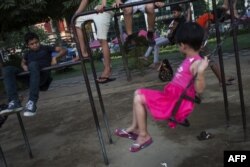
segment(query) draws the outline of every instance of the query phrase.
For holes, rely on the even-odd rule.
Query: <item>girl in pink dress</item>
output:
[[[194,98],[196,93],[201,93],[205,87],[204,72],[208,65],[208,59],[205,57],[203,60],[199,55],[199,51],[202,44],[204,33],[203,29],[196,23],[184,23],[182,27],[178,31],[176,36],[176,40],[178,44],[180,52],[187,56],[179,67],[174,77],[171,82],[166,85],[162,91],[155,90],[143,88],[136,90],[133,103],[133,117],[132,124],[126,129],[115,129],[115,135],[135,140],[135,142],[130,148],[130,152],[136,152],[149,145],[153,142],[152,138],[149,133],[147,129],[147,110],[155,120],[167,120],[173,116],[173,109],[180,96],[190,82],[196,73],[196,78],[194,82],[188,88],[186,94],[192,98]],[[175,121],[179,122],[183,122],[189,115],[192,111],[194,107],[194,103],[189,100],[183,99],[177,112],[174,116]],[[173,128],[177,125],[173,122],[169,122],[169,126]]]

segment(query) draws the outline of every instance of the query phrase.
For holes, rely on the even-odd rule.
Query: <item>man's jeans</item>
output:
[[[29,80],[29,89],[30,87],[29,100],[35,101],[34,102],[36,103],[39,97],[39,91],[40,85],[44,84],[50,77],[50,73],[51,72],[47,71],[40,72],[40,68],[38,63],[36,62],[31,62],[30,64],[29,62],[28,68],[30,73]],[[16,75],[22,71],[18,68],[13,66],[8,66],[3,68],[3,73],[5,90],[7,94],[8,98],[9,101],[13,100],[17,100],[18,102],[17,84],[16,79]]]
[[[156,46],[149,46],[144,56],[147,57],[151,54],[151,53],[154,48],[154,61],[152,62],[156,63],[159,62],[159,55],[160,47],[164,45],[166,45],[170,43],[169,39],[164,37],[159,37],[155,39],[156,44],[154,45]]]

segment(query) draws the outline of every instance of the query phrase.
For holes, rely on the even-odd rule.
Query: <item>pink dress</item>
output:
[[[187,86],[190,81],[193,77],[192,73],[190,71],[190,67],[193,62],[202,58],[198,55],[197,56],[189,57],[184,60],[177,70],[177,71],[172,81],[165,86],[163,91],[148,89],[143,88],[138,90],[138,93],[144,95],[145,99],[146,106],[149,111],[154,119],[159,120],[164,120],[169,119],[172,115],[173,108],[180,97],[181,94]],[[179,122],[181,122],[185,120],[189,115],[192,111],[194,107],[194,103],[190,101],[183,99],[183,100],[175,116],[175,120]],[[187,91],[187,95],[193,98],[195,97],[195,93],[194,84],[192,84]],[[176,126],[175,123],[169,122],[169,126],[173,128],[174,127]]]

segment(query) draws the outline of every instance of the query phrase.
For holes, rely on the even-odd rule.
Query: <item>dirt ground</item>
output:
[[[242,124],[241,109],[238,87],[238,80],[234,81],[235,84],[227,87],[227,93],[229,102],[230,126],[226,127],[226,121],[222,90],[216,78],[209,68],[207,71],[207,86],[203,96],[202,104],[197,105],[193,113],[190,117],[191,126],[187,128],[179,126],[175,129],[168,128],[165,122],[156,122],[149,118],[148,121],[148,127],[154,141],[152,145],[145,149],[137,153],[130,153],[129,148],[132,142],[126,139],[116,137],[112,133],[113,144],[109,144],[101,113],[97,96],[93,81],[93,77],[90,77],[93,93],[101,126],[110,167],[159,167],[164,166],[164,162],[169,167],[223,167],[223,152],[226,150],[250,150],[250,146],[249,137],[244,141]],[[9,167],[101,167],[105,166],[88,96],[83,78],[81,76],[75,78],[53,81],[50,89],[46,92],[41,92],[36,116],[31,118],[23,118],[33,153],[34,158],[30,159],[27,152],[16,115],[11,115],[0,130],[0,142]],[[158,73],[154,70],[148,69],[143,77],[139,72],[132,72],[133,81],[127,82],[124,70],[115,69],[113,74],[118,80],[100,86],[108,118],[111,131],[118,127],[127,127],[131,121],[132,115],[131,111],[132,107],[133,92],[140,87],[148,87],[157,89],[161,89],[165,84],[158,79]],[[240,57],[244,94],[245,106],[247,117],[247,124],[249,121],[250,74],[249,68],[250,60],[250,50],[241,50]],[[225,71],[227,76],[235,76],[237,79],[236,65],[234,55],[225,53],[224,56]],[[211,140],[200,141],[195,137],[205,130],[213,134],[214,136]],[[180,63],[174,60],[169,60],[175,66]],[[249,125],[246,132],[249,136]],[[1,160],[0,166],[4,166]],[[21,92],[25,95],[28,92]]]

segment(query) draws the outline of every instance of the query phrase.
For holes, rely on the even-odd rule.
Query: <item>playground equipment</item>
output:
[[[90,62],[92,75],[94,76],[95,87],[97,91],[102,114],[104,121],[107,133],[109,143],[111,144],[113,143],[110,130],[107,116],[103,102],[100,88],[98,82],[96,81],[97,77],[91,50],[87,44],[87,51],[90,56],[89,59],[83,58],[80,47],[78,41],[76,45],[81,60],[77,62],[69,62],[59,65],[44,68],[43,70],[52,70],[63,67],[70,66],[78,64],[81,64],[83,76],[85,81],[90,103],[97,132],[97,133],[101,147],[102,154],[104,159],[104,162],[107,166],[109,163],[108,157],[106,151],[105,144],[100,126],[95,103],[90,85],[89,77],[87,72],[85,63]],[[236,27],[232,26],[233,38],[235,57],[236,61],[237,73],[239,89],[240,99],[241,105],[242,119],[244,134],[244,141],[247,137],[246,130],[247,130],[245,108],[243,91],[241,73],[239,55],[237,40]],[[227,88],[226,90],[224,67],[221,46],[221,37],[219,29],[219,23],[216,15],[215,18],[216,22],[215,24],[217,44],[217,48],[214,52],[218,52],[221,71],[222,79],[222,85],[223,91],[224,103],[226,118],[226,123],[228,127],[230,124],[230,116],[228,107]],[[124,66],[127,75],[128,81],[130,77],[130,74],[127,68],[127,60],[121,40],[120,36],[120,32],[117,23],[116,26],[116,33],[119,45],[120,45]],[[144,0],[144,1],[128,4],[121,5],[120,8],[122,8],[144,4],[149,3],[156,2],[153,0]],[[75,20],[80,16],[96,13],[96,11],[90,11],[74,15],[70,24],[75,25]],[[184,3],[188,3],[196,0],[182,0],[177,2],[168,3],[164,6],[169,6]],[[232,4],[232,0],[229,0],[230,6],[230,10],[232,14],[231,17],[231,25],[236,25],[235,24],[235,19],[233,13]],[[83,25],[83,34],[85,37],[85,43],[88,44],[86,31],[84,24]],[[74,37],[78,40],[75,27],[73,26]],[[216,7],[216,0],[212,0],[213,7],[214,11]],[[105,11],[118,10],[115,8],[106,8]],[[18,75],[27,75],[29,72],[23,72]],[[1,149],[0,155],[4,157]],[[117,21],[116,14],[115,16],[115,22]]]
[[[216,32],[216,36],[218,47],[215,52],[218,52],[221,71],[224,102],[226,118],[226,123],[228,127],[230,124],[230,117],[228,107],[228,101],[225,80],[224,66],[223,62],[222,53],[220,42],[221,44],[221,37],[219,29],[219,24],[217,16],[215,14],[215,19],[216,21],[215,26]],[[77,47],[79,54],[83,60],[82,65],[83,74],[86,82],[86,86],[88,90],[89,98],[94,116],[98,135],[102,149],[103,156],[105,164],[108,165],[109,163],[107,156],[105,147],[102,135],[96,115],[96,111],[92,93],[89,83],[89,81],[85,65],[85,61],[82,57],[82,53],[80,53],[80,47],[78,43],[77,43]],[[244,134],[244,139],[246,139],[246,120],[244,100],[242,83],[239,56],[237,41],[237,36],[235,27],[233,26],[232,30],[233,32],[234,49],[236,62],[238,80],[241,105],[242,119]],[[123,61],[126,69],[127,67],[127,60],[121,41],[120,36],[120,32],[116,31],[118,39],[119,44],[122,52]],[[120,5],[120,8],[123,8],[133,6],[150,3],[155,2],[151,0],[144,0],[144,1],[127,4]],[[97,78],[90,48],[86,44],[88,53],[90,55],[89,59],[91,64],[92,69],[92,73],[95,79]],[[75,21],[77,17],[90,14],[96,13],[96,11],[89,11],[74,16],[71,21],[72,25],[75,25]],[[99,99],[102,107],[102,111],[104,114],[104,107],[99,86],[95,81]],[[231,25],[235,25],[235,18],[233,12],[232,4],[232,0],[229,0],[231,14]],[[195,1],[195,0],[186,0],[182,1],[168,3],[164,6],[169,6],[178,4],[187,3]],[[217,9],[216,8],[216,0],[212,0],[213,10]],[[77,42],[78,39],[75,28],[73,28],[74,35]],[[106,8],[105,11],[118,10],[115,8]],[[86,31],[83,25],[83,33],[87,38]],[[109,135],[110,143],[112,143],[111,135],[110,137]],[[86,40],[85,43],[89,43],[85,37]],[[130,71],[126,71],[128,75]],[[108,133],[110,136],[110,132],[108,129]],[[116,16],[114,21],[117,21]],[[118,31],[119,29],[117,26],[116,28]]]

